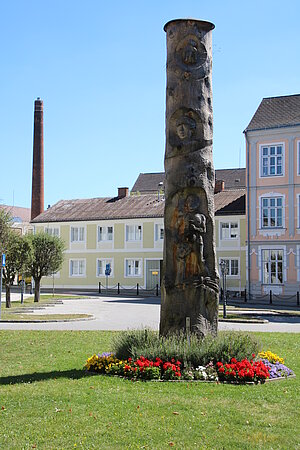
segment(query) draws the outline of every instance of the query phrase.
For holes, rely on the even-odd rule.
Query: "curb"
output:
[[[69,322],[88,321],[95,320],[95,316],[90,316],[92,317],[73,319],[60,319],[40,320],[0,320],[0,324],[3,323],[42,323]]]

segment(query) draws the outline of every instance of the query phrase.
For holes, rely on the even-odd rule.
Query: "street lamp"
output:
[[[222,259],[220,262],[220,265],[223,283],[223,290],[222,294],[223,306],[223,318],[225,318],[227,317],[226,312],[226,290],[226,284],[227,266],[226,261]]]

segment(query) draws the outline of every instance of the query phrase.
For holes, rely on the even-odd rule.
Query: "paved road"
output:
[[[159,325],[160,307],[160,299],[156,297],[142,298],[128,298],[127,297],[97,297],[81,299],[64,299],[62,304],[58,304],[35,311],[35,314],[90,314],[94,316],[93,320],[65,322],[31,323],[8,323],[0,322],[0,329],[31,330],[122,330],[132,328],[139,328],[146,326],[152,329],[158,329]],[[219,329],[224,330],[234,330],[276,332],[291,332],[300,333],[300,317],[267,317],[270,323],[260,324],[220,322]],[[2,301],[2,308],[5,306]]]

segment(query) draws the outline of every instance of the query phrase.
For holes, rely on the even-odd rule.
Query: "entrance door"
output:
[[[154,289],[158,283],[159,287],[160,285],[160,260],[146,260],[146,289]]]

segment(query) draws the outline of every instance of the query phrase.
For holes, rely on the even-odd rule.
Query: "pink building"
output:
[[[261,295],[267,293],[271,290],[274,294],[291,295],[300,290],[300,94],[280,97],[264,98],[244,132],[246,140],[246,175],[247,205],[246,209],[247,221],[247,281],[248,291],[253,295]]]

